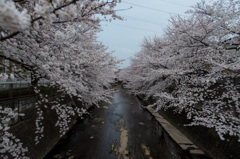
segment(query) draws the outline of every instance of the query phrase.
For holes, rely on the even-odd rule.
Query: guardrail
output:
[[[29,81],[12,81],[10,82],[0,82],[0,90],[5,90],[19,88],[26,88],[31,86],[31,82]],[[42,80],[37,83],[42,84],[47,84],[47,86],[50,82],[49,80]]]
[[[31,86],[31,82],[25,81],[19,81],[15,82],[0,82],[0,90],[4,90],[16,88],[23,88],[30,87]]]

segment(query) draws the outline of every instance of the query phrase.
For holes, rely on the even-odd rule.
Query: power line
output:
[[[156,33],[161,34],[163,33],[155,31],[144,29],[143,29],[135,27],[128,26],[124,25],[118,24],[112,22],[110,23],[118,26],[123,27],[130,29],[138,30],[150,32],[158,34]]]
[[[145,19],[138,18],[136,17],[123,15],[122,17],[126,18],[128,20],[129,19],[135,21],[142,22],[143,23],[157,25],[161,27],[163,30],[164,28],[164,26],[156,22],[147,20]],[[104,21],[103,19],[102,21]]]
[[[166,11],[158,9],[147,7],[140,5],[132,3],[126,2],[121,2],[123,3],[135,6],[147,9],[155,11],[164,12],[164,13],[173,14],[180,15],[180,14]]]
[[[161,27],[163,27],[161,24],[151,21],[144,19],[134,17],[128,16],[122,16],[127,18],[125,19],[128,19],[140,22],[144,23],[157,25]]]
[[[185,7],[190,8],[192,7],[190,6],[188,6],[176,3],[167,1],[165,0],[160,0],[158,1],[162,1],[167,3],[176,5]]]
[[[130,8],[121,9],[115,10],[116,12],[120,11],[124,11],[132,9],[132,7],[128,7]]]

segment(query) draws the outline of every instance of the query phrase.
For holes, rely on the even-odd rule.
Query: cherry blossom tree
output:
[[[236,0],[223,1],[219,0],[209,5],[203,1],[195,5],[192,10],[188,11],[189,16],[183,17],[178,16],[170,18],[171,24],[165,31],[163,38],[156,37],[152,39],[144,39],[141,51],[136,54],[132,61],[131,65],[120,73],[119,78],[132,93],[138,95],[143,95],[147,98],[152,97],[155,102],[152,106],[156,106],[156,111],[160,109],[166,109],[172,107],[178,112],[186,111],[187,118],[192,120],[191,125],[201,125],[215,129],[221,139],[224,140],[226,134],[238,137],[240,142],[240,109],[239,100],[240,87],[239,83],[240,59],[240,31],[239,19],[240,11],[240,2]]]
[[[117,16],[114,8],[120,0],[29,0],[0,0],[0,57],[16,64],[31,74],[31,81],[35,91],[39,96],[39,100],[36,104],[36,109],[38,116],[36,120],[36,143],[40,142],[44,128],[42,122],[44,109],[51,109],[55,110],[59,117],[56,126],[59,126],[62,136],[68,129],[68,124],[71,120],[71,116],[80,116],[87,111],[86,109],[93,105],[99,105],[100,100],[108,102],[112,95],[111,84],[115,77],[113,70],[118,62],[107,50],[105,46],[96,40],[96,34],[101,31],[100,20],[103,19],[109,21],[116,19],[121,19],[121,17]],[[23,148],[19,141],[14,135],[9,132],[8,120],[18,115],[14,110],[0,107],[2,123],[0,123],[0,139],[1,157],[5,158],[9,155],[15,158],[18,158],[25,155],[27,148]],[[49,88],[57,88],[59,95],[54,99],[40,91],[38,80],[45,79],[50,81]],[[62,103],[65,97],[76,98],[82,103],[82,107],[75,107]],[[14,145],[20,146],[13,151],[16,147]]]

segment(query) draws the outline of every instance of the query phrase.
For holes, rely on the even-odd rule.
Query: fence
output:
[[[32,84],[30,82],[26,81],[19,81],[17,82],[1,82],[0,85],[0,90],[6,90],[16,88],[25,88],[30,86]]]
[[[13,81],[11,82],[0,82],[0,90],[5,90],[19,88],[26,88],[31,86],[31,82],[29,81]],[[37,83],[41,84],[45,84],[47,85],[51,82],[49,80],[42,80]]]
[[[2,106],[4,108],[10,108],[18,112],[18,114],[23,113],[25,113],[25,109],[26,110],[35,106],[37,101],[39,97],[37,94],[31,94],[31,95],[15,97],[11,98],[0,99],[0,106]],[[61,96],[62,95],[58,93],[60,92],[48,92],[48,96],[49,100],[53,100]],[[71,99],[66,99],[62,102],[65,104],[72,105],[76,105],[75,102]],[[15,118],[11,120],[8,124],[11,125],[16,123],[20,121],[19,118],[20,120],[19,116],[16,116]],[[1,117],[1,113],[0,115]]]
[[[0,106],[5,107],[12,108],[10,109],[15,110],[19,113],[22,113],[23,111],[32,107],[34,107],[35,104],[37,100],[37,97],[32,88],[30,88],[31,84],[31,82],[27,81],[14,81],[10,82],[0,82]],[[19,117],[17,116],[9,122],[10,125],[18,122],[19,121]],[[42,80],[38,82],[40,83],[39,84],[43,85],[47,85],[51,82],[47,80]],[[52,91],[51,91],[47,93],[50,93],[53,97]]]
[[[16,98],[11,98],[7,100],[6,99],[4,100],[0,100],[0,106],[5,107],[12,108],[10,109],[15,110],[19,113],[23,112],[25,110],[30,108],[34,106],[36,102],[36,96],[32,95],[30,96],[28,96]],[[9,122],[10,125],[18,122],[19,121],[19,117],[17,116]]]

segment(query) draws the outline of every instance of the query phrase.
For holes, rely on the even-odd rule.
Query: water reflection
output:
[[[90,111],[90,115],[76,125],[66,139],[59,142],[59,144],[45,157],[48,158],[57,158],[55,157],[67,158],[71,157],[77,159],[117,159],[121,158],[144,159],[149,158],[160,159],[181,158],[179,154],[180,151],[175,146],[167,137],[167,135],[163,132],[161,127],[152,115],[141,107],[141,103],[134,97],[128,94],[118,86],[118,89],[113,95],[112,104],[108,104],[104,103],[101,108],[95,108]]]

